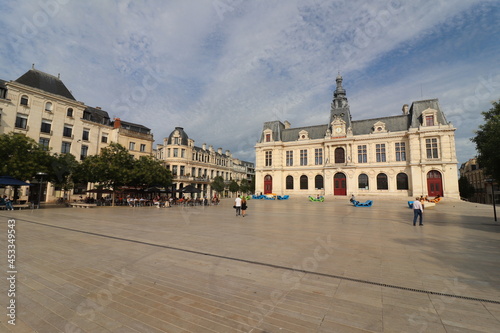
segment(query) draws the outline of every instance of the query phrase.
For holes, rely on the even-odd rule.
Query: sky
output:
[[[338,72],[342,75],[353,121],[401,114],[402,105],[424,99],[437,98],[446,117],[456,128],[457,162],[462,163],[476,155],[475,146],[470,139],[483,121],[481,113],[490,109],[493,101],[500,101],[500,2],[473,0],[384,0],[380,1],[336,0],[97,0],[50,0],[28,1],[0,0],[0,28],[3,38],[0,48],[0,80],[15,80],[35,65],[36,69],[59,76],[77,100],[94,107],[99,106],[111,116],[151,128],[156,144],[160,143],[177,127],[182,127],[197,146],[205,144],[231,151],[234,157],[253,162],[255,157],[254,148],[266,121],[287,120],[295,127],[325,124],[329,121],[330,106]]]

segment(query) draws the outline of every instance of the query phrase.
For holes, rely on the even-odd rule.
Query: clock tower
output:
[[[339,136],[345,136],[347,131],[351,126],[351,116],[345,89],[342,86],[342,77],[339,72],[339,74],[336,79],[337,87],[333,94],[333,100],[331,104],[331,110],[329,126],[328,131],[330,131],[332,137]]]

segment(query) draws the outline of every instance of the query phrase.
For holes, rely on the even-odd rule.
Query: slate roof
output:
[[[272,130],[273,137],[272,140],[275,141],[281,141],[281,134],[284,129],[285,129],[285,125],[279,121],[271,121],[269,122],[265,122],[263,126],[263,130],[270,129]],[[261,133],[261,138],[259,142],[264,142],[264,133]]]
[[[72,100],[76,100],[71,93],[64,84],[59,78],[43,72],[39,71],[35,69],[30,69],[30,70],[17,79],[15,82],[39,89],[49,93],[61,96]]]
[[[418,127],[422,122],[423,124],[422,113],[423,111],[429,108],[437,110],[437,121],[441,124],[449,124],[445,117],[439,105],[438,99],[428,99],[430,100],[425,100],[413,102],[410,109],[410,114],[412,115],[411,122],[411,127]]]
[[[150,128],[148,128],[142,125],[120,120],[122,128],[133,131],[146,134],[150,134]]]
[[[352,127],[353,135],[360,135],[369,134],[373,132],[373,125],[379,121],[385,123],[385,129],[391,132],[404,131],[408,130],[410,123],[410,115],[400,115],[398,116],[392,116],[376,118],[356,121],[352,121]]]
[[[324,138],[328,126],[329,125],[326,124],[322,125],[310,126],[304,127],[284,129],[282,132],[282,142],[297,141],[299,138],[299,132],[303,130],[307,131],[309,139],[320,139]]]
[[[84,111],[84,119],[101,124],[107,125],[109,126],[111,125],[110,118],[108,112],[104,111],[104,110],[87,106],[86,107]],[[87,113],[88,115],[85,114]]]
[[[181,145],[188,145],[188,140],[189,138],[187,134],[183,129],[182,127],[175,127],[175,128],[168,137],[167,144],[172,144],[173,142],[173,136],[176,130],[179,131],[180,136],[181,138]]]
[[[0,88],[7,89],[7,88],[5,84],[7,81],[5,81],[1,79],[0,80]]]

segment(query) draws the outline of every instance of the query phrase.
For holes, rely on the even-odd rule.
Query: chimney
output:
[[[225,153],[226,156],[231,157],[231,155],[230,150],[226,150]]]
[[[206,150],[206,143],[203,143],[202,145],[202,149],[205,150]]]
[[[209,145],[209,151],[212,152],[213,152],[213,146],[211,145]]]
[[[222,148],[218,148],[218,153],[222,155]]]
[[[403,114],[406,115],[408,114],[409,110],[408,111],[409,107],[408,104],[404,104],[402,108]]]
[[[95,109],[101,110],[101,107],[97,106],[96,105]]]
[[[284,126],[285,124],[285,129],[289,129],[291,126],[290,122],[289,122],[286,120],[285,119]]]
[[[116,128],[120,128],[121,126],[121,122],[120,118],[115,118],[114,121],[114,126],[115,130]]]

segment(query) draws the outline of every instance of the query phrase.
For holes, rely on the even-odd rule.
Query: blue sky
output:
[[[327,123],[337,72],[342,73],[354,121],[400,114],[402,105],[421,99],[438,98],[447,118],[457,127],[456,136],[457,153],[460,164],[475,155],[475,147],[469,140],[482,122],[481,111],[489,110],[493,101],[500,99],[500,1],[455,0],[377,1],[266,0],[104,1],[49,0],[33,1],[1,1],[0,26],[4,38],[0,46],[0,79],[15,80],[34,65],[37,69],[60,77],[76,98],[90,106],[100,106],[112,116],[151,127],[158,144],[177,126],[182,126],[198,147],[205,143],[228,150],[241,159],[253,161],[255,144],[265,121],[288,120],[295,127]]]

